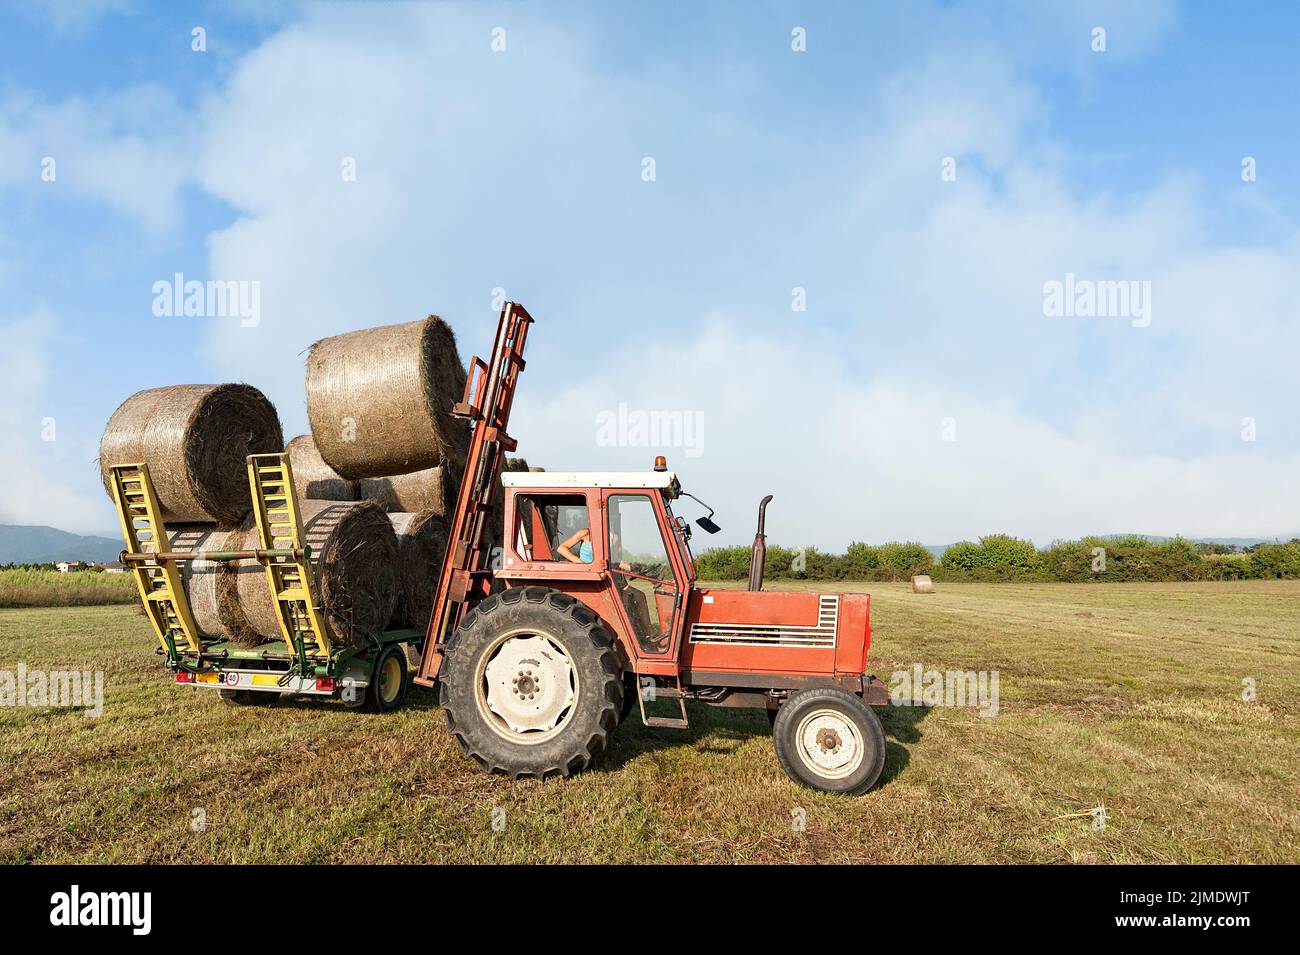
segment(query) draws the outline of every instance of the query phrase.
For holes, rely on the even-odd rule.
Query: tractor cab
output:
[[[646,665],[640,672],[676,675],[688,599],[697,576],[688,541],[690,527],[673,515],[672,502],[682,494],[676,475],[666,469],[642,472],[523,472],[503,474],[506,531],[500,568],[495,576],[507,586],[529,580],[560,583],[612,623],[621,638],[620,646],[629,659]]]

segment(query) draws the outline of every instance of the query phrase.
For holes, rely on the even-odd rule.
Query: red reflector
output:
[[[180,683],[194,683],[195,679],[194,674],[184,671],[176,672],[175,678],[175,682]]]
[[[316,690],[327,692],[332,692],[335,687],[335,680],[332,678],[318,678],[316,682]]]

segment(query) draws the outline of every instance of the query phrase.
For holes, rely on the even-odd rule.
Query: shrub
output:
[[[1300,579],[1300,538],[1287,543],[1260,544],[1240,553],[1228,547],[1198,545],[1178,536],[1162,543],[1131,535],[1109,538],[1091,536],[1071,541],[1056,541],[1040,553],[1029,541],[1002,534],[984,536],[977,542],[963,541],[949,546],[936,566],[928,549],[914,542],[892,542],[876,546],[854,541],[843,555],[828,554],[811,547],[796,549],[768,545],[765,578],[774,579],[899,581],[926,572],[940,580],[992,582],[1026,580],[1077,582],[1166,581],[1265,579]],[[711,548],[697,557],[699,576],[706,580],[744,580],[748,577],[749,547]]]

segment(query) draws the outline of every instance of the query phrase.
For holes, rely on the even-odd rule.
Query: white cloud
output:
[[[196,154],[191,122],[170,93],[158,86],[143,86],[87,97],[71,97],[54,104],[43,103],[26,94],[12,93],[0,101],[0,186],[22,191],[28,198],[57,199],[68,196],[102,203],[155,232],[166,230],[179,221],[179,191],[193,177]],[[54,160],[54,181],[42,180],[47,158]]]
[[[6,492],[0,503],[0,523],[49,525],[80,532],[98,531],[105,526],[105,510],[102,494],[96,496],[82,477],[86,472],[86,450],[60,431],[58,409],[63,403],[52,392],[56,378],[51,374],[52,353],[56,350],[59,322],[47,309],[39,308],[28,314],[1,324],[0,381],[5,382],[6,398],[0,405],[0,457],[6,468]]]
[[[634,368],[615,366],[555,396],[541,393],[523,376],[515,429],[523,456],[544,466],[645,469],[662,450],[687,488],[717,509],[727,543],[743,543],[751,537],[758,499],[767,492],[776,495],[767,517],[770,538],[785,544],[840,550],[851,540],[912,539],[935,545],[998,531],[1023,535],[1044,546],[1054,538],[1125,532],[1211,536],[1269,535],[1300,526],[1300,508],[1293,491],[1300,468],[1300,453],[1246,445],[1185,460],[1161,454],[1124,454],[1060,431],[994,397],[964,394],[931,384],[857,380],[850,363],[829,337],[795,329],[775,339],[754,341],[740,322],[715,316],[699,334],[672,347],[654,346],[636,358],[635,368],[655,368],[653,377],[632,375]],[[702,455],[691,458],[683,447],[598,447],[597,416],[622,402],[633,411],[697,410],[703,417]],[[678,511],[696,517],[695,505],[684,501]],[[798,368],[814,370],[804,377],[790,376]]]
[[[1150,49],[1174,21],[1169,5],[1074,5],[1007,24],[1001,48],[998,17],[981,23],[970,53],[951,37],[915,70],[878,78],[878,91],[832,140],[801,141],[716,97],[710,77],[643,76],[603,68],[588,37],[512,15],[507,55],[490,54],[485,19],[463,9],[403,10],[382,19],[321,7],[250,54],[204,113],[203,185],[242,213],[239,223],[210,237],[213,275],[262,279],[264,321],[256,330],[222,326],[211,339],[214,368],[269,388],[289,426],[302,424],[301,353],[316,337],[471,303],[448,316],[461,332],[463,351],[481,350],[490,333],[489,289],[503,284],[539,314],[515,430],[523,453],[546,467],[643,467],[653,449],[600,449],[594,444],[595,414],[619,405],[705,413],[706,456],[677,462],[690,481],[747,533],[757,496],[774,491],[773,539],[839,547],[852,538],[918,537],[931,544],[1004,529],[1037,539],[1096,532],[1262,535],[1300,528],[1293,488],[1299,432],[1288,387],[1300,339],[1294,311],[1300,238],[1245,249],[1219,245],[1206,225],[1217,197],[1178,170],[1144,193],[1080,194],[1050,106],[1024,73],[1066,47],[1087,54],[1087,30],[1097,17],[1118,60]],[[1066,275],[1153,283],[1153,323],[1043,317],[1043,284]],[[646,188],[634,174],[643,154],[657,155],[661,180]],[[701,335],[700,323],[738,290],[747,299]],[[789,285],[808,285],[811,311],[788,312]],[[1259,441],[1240,441],[1241,417],[1257,417]],[[941,182],[939,161],[958,157],[958,182]],[[958,442],[940,441],[940,420],[956,418]],[[357,159],[358,181],[341,181],[342,158]],[[961,7],[957,20],[984,16]]]

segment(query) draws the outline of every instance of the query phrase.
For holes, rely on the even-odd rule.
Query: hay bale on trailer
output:
[[[209,522],[230,526],[238,525],[252,508],[245,463],[247,454],[274,452],[283,447],[283,435],[276,410],[260,391],[245,384],[180,385],[142,390],[124,401],[111,416],[101,438],[99,457],[102,483],[111,496],[110,467],[119,464],[147,463],[166,522]]]
[[[343,478],[324,461],[310,435],[300,435],[289,441],[285,449],[289,456],[298,494],[305,499],[335,501],[355,501],[360,499],[357,483]]]
[[[353,480],[403,474],[463,460],[468,444],[468,431],[463,420],[451,417],[450,410],[463,397],[466,375],[451,328],[438,316],[430,316],[423,321],[360,330],[321,340],[312,345],[307,361],[307,404],[312,433],[323,460],[343,477]]]
[[[318,603],[324,618],[329,639],[337,647],[352,646],[382,632],[391,620],[398,596],[397,538],[385,512],[374,502],[341,502],[302,500],[300,504],[305,542],[310,549]],[[265,568],[257,561],[239,561],[236,572],[239,607],[251,633],[266,638],[280,639],[277,610],[270,594]],[[241,531],[241,549],[254,550],[260,546],[257,528],[250,523]]]
[[[398,538],[400,591],[398,603],[393,619],[393,626],[423,630],[427,628],[433,605],[434,593],[444,558],[448,532],[447,522],[441,516],[429,510],[415,513],[390,513],[389,517]]]
[[[180,562],[178,566],[184,591],[188,599],[196,625],[202,637],[229,640],[248,646],[254,646],[264,641],[262,637],[250,631],[240,609],[236,589],[237,579],[234,567],[228,563],[197,560]],[[180,525],[168,529],[171,551],[221,551],[238,549],[243,536],[239,530],[218,530],[209,525]]]
[[[394,476],[364,479],[358,482],[358,499],[378,501],[390,514],[431,511],[444,518],[455,508],[458,491],[461,469],[452,463],[442,466]]]
[[[493,499],[493,510],[490,521],[490,532],[497,544],[504,544],[504,488],[501,484],[497,486]],[[519,457],[505,457],[502,466],[503,473],[508,472],[526,472],[543,471],[544,469],[530,467],[526,459]]]

